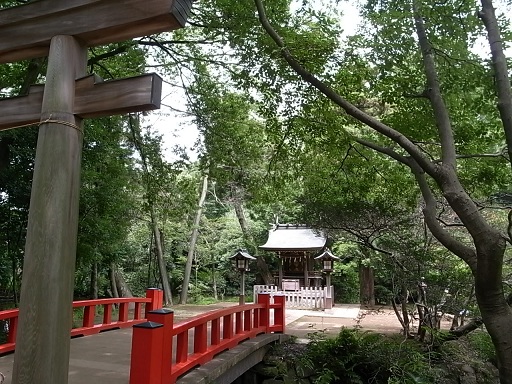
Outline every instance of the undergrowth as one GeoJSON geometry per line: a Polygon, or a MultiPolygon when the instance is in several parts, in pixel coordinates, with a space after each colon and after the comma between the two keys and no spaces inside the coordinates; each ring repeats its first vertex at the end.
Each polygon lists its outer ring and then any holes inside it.
{"type": "Polygon", "coordinates": [[[416,343],[402,339],[386,337],[376,333],[353,330],[343,328],[336,338],[326,338],[321,332],[312,334],[310,342],[303,355],[299,359],[301,364],[315,374],[312,381],[316,384],[364,384],[368,383],[385,384],[432,383],[432,378],[429,374],[429,363],[416,343]]]}

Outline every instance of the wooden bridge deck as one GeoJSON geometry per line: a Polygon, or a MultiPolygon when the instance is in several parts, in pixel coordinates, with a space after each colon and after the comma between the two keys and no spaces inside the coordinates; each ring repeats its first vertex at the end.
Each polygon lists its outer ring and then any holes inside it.
{"type": "MultiPolygon", "coordinates": [[[[130,355],[132,335],[132,329],[120,329],[101,333],[96,335],[76,338],[72,339],[71,344],[71,351],[69,373],[69,384],[89,384],[93,383],[98,384],[106,383],[111,384],[127,384],[129,381],[129,373],[130,355]]],[[[6,378],[4,384],[11,384],[12,370],[14,354],[10,354],[0,358],[0,372],[4,374],[6,378]]]]}

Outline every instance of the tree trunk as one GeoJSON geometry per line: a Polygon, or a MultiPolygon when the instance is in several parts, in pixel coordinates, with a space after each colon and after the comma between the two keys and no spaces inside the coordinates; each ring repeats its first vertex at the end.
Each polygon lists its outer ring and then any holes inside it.
{"type": "Polygon", "coordinates": [[[117,298],[119,297],[119,293],[117,288],[116,277],[115,278],[116,272],[116,266],[114,262],[112,262],[110,266],[109,273],[109,277],[111,289],[112,296],[113,298],[117,298]]]}
{"type": "Polygon", "coordinates": [[[466,335],[482,326],[483,322],[481,318],[475,318],[466,324],[457,328],[450,330],[448,334],[441,336],[442,341],[454,340],[466,335]]]}
{"type": "Polygon", "coordinates": [[[409,295],[406,284],[402,284],[400,298],[401,310],[403,319],[404,333],[405,337],[410,337],[410,318],[408,313],[407,306],[409,295]]]}
{"type": "Polygon", "coordinates": [[[470,264],[475,280],[475,294],[483,321],[496,349],[501,384],[512,384],[512,309],[507,303],[503,288],[503,262],[506,245],[505,237],[497,230],[489,225],[474,202],[464,190],[460,184],[454,170],[445,168],[439,178],[439,184],[447,201],[470,233],[476,248],[476,263],[470,264]]]}
{"type": "Polygon", "coordinates": [[[97,262],[93,262],[91,270],[90,289],[90,295],[92,299],[97,299],[98,297],[98,267],[97,262]]]}
{"type": "Polygon", "coordinates": [[[409,322],[409,315],[407,312],[407,296],[408,298],[407,288],[404,283],[402,286],[402,292],[400,296],[399,295],[400,301],[401,313],[396,304],[394,296],[391,300],[391,304],[398,320],[402,326],[402,328],[404,331],[404,335],[407,339],[411,337],[409,322]]]}
{"type": "Polygon", "coordinates": [[[208,175],[204,175],[202,183],[202,187],[192,231],[184,274],[184,278],[179,303],[182,304],[186,304],[187,300],[189,283],[194,256],[195,248],[198,236],[199,230],[200,221],[202,216],[203,205],[206,198],[206,194],[208,185],[208,175]]]}
{"type": "Polygon", "coordinates": [[[494,83],[498,99],[497,102],[497,108],[500,114],[507,145],[509,160],[512,160],[512,92],[507,61],[504,50],[504,45],[492,0],[481,0],[482,8],[478,13],[484,24],[488,35],[488,42],[491,50],[492,64],[494,71],[494,83]]]}
{"type": "Polygon", "coordinates": [[[217,282],[216,275],[216,267],[214,263],[212,266],[212,284],[214,299],[217,300],[218,300],[217,282]]]}
{"type": "Polygon", "coordinates": [[[122,274],[117,270],[115,272],[115,284],[119,297],[133,297],[131,290],[125,280],[122,274]]]}
{"type": "Polygon", "coordinates": [[[488,233],[485,240],[484,238],[475,243],[477,247],[478,266],[475,278],[475,290],[477,301],[483,321],[496,349],[501,384],[512,384],[512,310],[506,300],[503,289],[502,280],[502,270],[503,258],[505,247],[504,240],[500,233],[494,230],[494,233],[488,233]]]}
{"type": "Polygon", "coordinates": [[[374,281],[374,275],[372,267],[366,266],[360,263],[359,266],[359,274],[360,296],[360,304],[365,305],[371,307],[375,306],[374,281]]]}
{"type": "Polygon", "coordinates": [[[274,283],[274,279],[271,273],[265,260],[262,256],[258,254],[258,248],[250,232],[245,216],[241,200],[237,198],[235,198],[233,203],[235,211],[236,216],[240,225],[241,230],[243,235],[246,240],[253,248],[253,254],[256,258],[257,269],[265,285],[271,285],[274,283]]]}
{"type": "Polygon", "coordinates": [[[150,210],[151,221],[153,234],[155,242],[156,253],[158,265],[162,282],[162,286],[164,293],[164,306],[171,305],[173,304],[172,298],[172,294],[170,285],[165,261],[163,253],[163,248],[161,239],[160,232],[153,207],[151,205],[150,210]]]}

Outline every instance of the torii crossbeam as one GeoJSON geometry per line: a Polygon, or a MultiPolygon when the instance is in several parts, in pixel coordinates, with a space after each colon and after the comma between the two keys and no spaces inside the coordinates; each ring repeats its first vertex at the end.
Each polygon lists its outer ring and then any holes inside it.
{"type": "Polygon", "coordinates": [[[0,101],[0,130],[38,122],[40,126],[37,146],[31,195],[20,302],[20,309],[12,384],[64,384],[68,382],[70,336],[78,219],[78,205],[83,126],[83,118],[159,108],[160,102],[161,81],[155,74],[117,81],[103,82],[95,76],[86,77],[87,47],[175,29],[184,26],[193,0],[40,0],[0,11],[0,64],[48,55],[48,66],[45,85],[33,88],[28,96],[0,101]]]}

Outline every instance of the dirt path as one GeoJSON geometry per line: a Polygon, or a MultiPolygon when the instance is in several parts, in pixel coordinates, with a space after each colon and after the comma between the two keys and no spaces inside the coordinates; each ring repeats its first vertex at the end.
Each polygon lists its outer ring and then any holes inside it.
{"type": "MultiPolygon", "coordinates": [[[[286,332],[300,338],[307,338],[309,333],[316,332],[324,332],[331,335],[337,334],[342,327],[353,328],[372,331],[385,334],[399,334],[402,328],[400,323],[391,307],[377,307],[374,309],[368,309],[362,308],[358,310],[356,305],[337,305],[333,311],[328,311],[288,310],[294,314],[287,321],[286,332]],[[345,312],[343,308],[349,309],[345,312]]],[[[238,303],[230,302],[223,302],[209,305],[176,305],[171,308],[174,311],[176,322],[182,321],[208,311],[220,309],[238,305],[238,303]]],[[[441,325],[442,329],[449,329],[451,323],[448,321],[443,321],[441,325]]]]}

